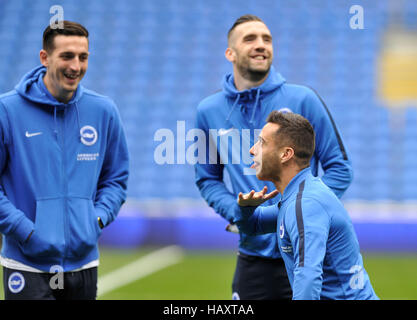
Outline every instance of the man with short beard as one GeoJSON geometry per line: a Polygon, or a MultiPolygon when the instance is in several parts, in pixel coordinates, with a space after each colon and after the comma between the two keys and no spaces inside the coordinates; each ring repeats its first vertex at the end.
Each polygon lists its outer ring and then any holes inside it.
{"type": "MultiPolygon", "coordinates": [[[[252,190],[260,190],[266,185],[270,190],[274,189],[272,182],[260,182],[251,170],[249,161],[245,161],[247,150],[242,150],[244,146],[253,145],[270,111],[276,110],[301,114],[311,122],[317,134],[317,143],[314,155],[311,160],[311,170],[314,175],[318,175],[320,165],[324,172],[322,179],[338,197],[342,196],[352,181],[352,167],[346,149],[331,114],[321,98],[311,89],[301,85],[288,84],[272,65],[273,57],[272,35],[263,21],[258,16],[246,15],[237,19],[228,33],[228,47],[225,53],[226,59],[233,64],[233,73],[223,77],[223,90],[204,99],[199,105],[197,111],[196,126],[206,133],[206,160],[195,164],[196,184],[202,196],[214,210],[230,223],[227,228],[230,232],[238,228],[233,224],[238,207],[236,200],[238,192],[248,193],[252,190]],[[216,153],[210,152],[214,149],[216,153]]],[[[283,260],[279,251],[276,238],[274,234],[253,236],[240,232],[240,236],[237,263],[232,286],[232,299],[290,299],[292,295],[283,260]]],[[[262,205],[271,205],[277,203],[279,197],[267,201],[262,205]]]]}
{"type": "Polygon", "coordinates": [[[99,263],[98,240],[103,228],[109,225],[116,217],[126,198],[129,160],[126,140],[117,107],[112,100],[83,87],[79,83],[87,71],[89,52],[88,31],[80,24],[63,20],[63,29],[46,27],[43,36],[43,47],[40,53],[41,65],[28,72],[13,91],[0,95],[0,232],[4,235],[0,261],[3,267],[3,283],[6,300],[29,299],[95,299],[97,291],[97,267],[99,263]]]}
{"type": "Polygon", "coordinates": [[[269,193],[266,187],[257,192],[253,190],[246,194],[239,193],[237,201],[241,211],[236,212],[235,221],[241,230],[247,234],[276,233],[280,251],[283,257],[293,292],[293,300],[378,300],[363,264],[358,240],[350,218],[342,203],[336,196],[320,179],[311,175],[310,160],[315,150],[315,134],[310,122],[298,114],[272,111],[268,117],[257,141],[250,151],[253,158],[253,167],[259,180],[271,181],[277,189],[269,193]],[[259,207],[264,202],[278,195],[281,195],[278,205],[259,207]]]}

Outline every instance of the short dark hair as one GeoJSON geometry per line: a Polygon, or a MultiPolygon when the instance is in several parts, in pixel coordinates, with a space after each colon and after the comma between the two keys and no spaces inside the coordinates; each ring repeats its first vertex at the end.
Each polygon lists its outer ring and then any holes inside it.
{"type": "Polygon", "coordinates": [[[269,123],[274,123],[280,126],[276,133],[276,142],[279,147],[288,146],[294,149],[296,163],[301,167],[307,167],[314,153],[315,147],[315,133],[313,128],[309,121],[301,115],[293,113],[285,113],[274,110],[269,115],[266,121],[269,123]]]}
{"type": "Polygon", "coordinates": [[[229,29],[227,37],[229,42],[232,33],[235,28],[239,25],[244,23],[254,21],[258,21],[264,23],[263,20],[258,17],[254,15],[248,14],[247,14],[240,17],[234,22],[233,26],[229,29]]]}
{"type": "Polygon", "coordinates": [[[63,28],[57,28],[53,29],[50,25],[44,30],[43,35],[43,49],[47,51],[47,52],[51,52],[54,48],[54,38],[58,35],[64,35],[69,36],[73,35],[78,36],[83,36],[88,39],[89,34],[86,28],[80,24],[75,22],[64,20],[63,23],[63,28]]]}

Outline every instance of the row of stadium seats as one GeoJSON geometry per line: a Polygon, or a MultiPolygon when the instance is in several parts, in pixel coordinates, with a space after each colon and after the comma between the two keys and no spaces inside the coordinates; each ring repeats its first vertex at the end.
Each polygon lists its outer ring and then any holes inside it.
{"type": "MultiPolygon", "coordinates": [[[[200,197],[194,183],[194,168],[190,165],[157,165],[154,160],[154,151],[158,143],[153,138],[156,131],[161,128],[175,130],[177,121],[184,120],[192,128],[196,107],[200,100],[221,88],[221,80],[224,74],[231,71],[231,67],[224,57],[227,30],[238,16],[250,12],[260,16],[266,21],[275,38],[275,66],[289,82],[309,85],[317,90],[326,102],[336,120],[351,156],[355,178],[344,199],[385,200],[417,200],[417,163],[413,156],[417,150],[417,105],[411,101],[404,109],[390,110],[378,97],[378,60],[383,43],[382,38],[391,20],[387,0],[362,3],[365,14],[365,30],[352,30],[349,25],[351,1],[288,1],[266,0],[231,1],[159,0],[124,1],[88,0],[59,1],[64,9],[65,19],[76,20],[86,25],[90,32],[90,44],[91,56],[88,71],[83,84],[87,87],[111,97],[116,101],[125,125],[132,161],[128,196],[136,198],[155,198],[200,197]]],[[[38,64],[42,33],[51,16],[49,9],[56,1],[0,1],[0,42],[2,46],[0,53],[0,92],[11,90],[24,73],[38,64]]],[[[416,28],[417,2],[412,0],[403,1],[401,20],[406,28],[416,28]]]]}

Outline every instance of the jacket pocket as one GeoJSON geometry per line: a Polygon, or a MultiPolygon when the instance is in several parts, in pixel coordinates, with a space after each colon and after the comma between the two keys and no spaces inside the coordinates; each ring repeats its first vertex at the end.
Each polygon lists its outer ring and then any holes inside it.
{"type": "Polygon", "coordinates": [[[101,230],[98,224],[97,217],[92,199],[73,197],[68,199],[68,216],[69,234],[68,253],[68,257],[82,257],[89,253],[97,244],[98,239],[101,233],[101,230]]]}
{"type": "Polygon", "coordinates": [[[61,256],[65,249],[65,237],[63,215],[63,210],[64,198],[54,198],[52,199],[42,199],[36,201],[36,214],[34,232],[28,241],[22,245],[22,250],[25,255],[32,257],[54,257],[61,256]]]}

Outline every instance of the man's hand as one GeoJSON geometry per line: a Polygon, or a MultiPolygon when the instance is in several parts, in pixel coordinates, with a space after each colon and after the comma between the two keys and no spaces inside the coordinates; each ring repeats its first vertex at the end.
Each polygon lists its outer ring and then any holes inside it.
{"type": "Polygon", "coordinates": [[[265,193],[269,190],[268,189],[266,185],[261,191],[257,192],[256,193],[253,189],[250,193],[245,194],[239,193],[237,203],[238,201],[238,205],[243,207],[248,206],[255,206],[255,207],[260,205],[266,201],[278,195],[279,194],[278,190],[275,190],[268,194],[265,193]]]}

